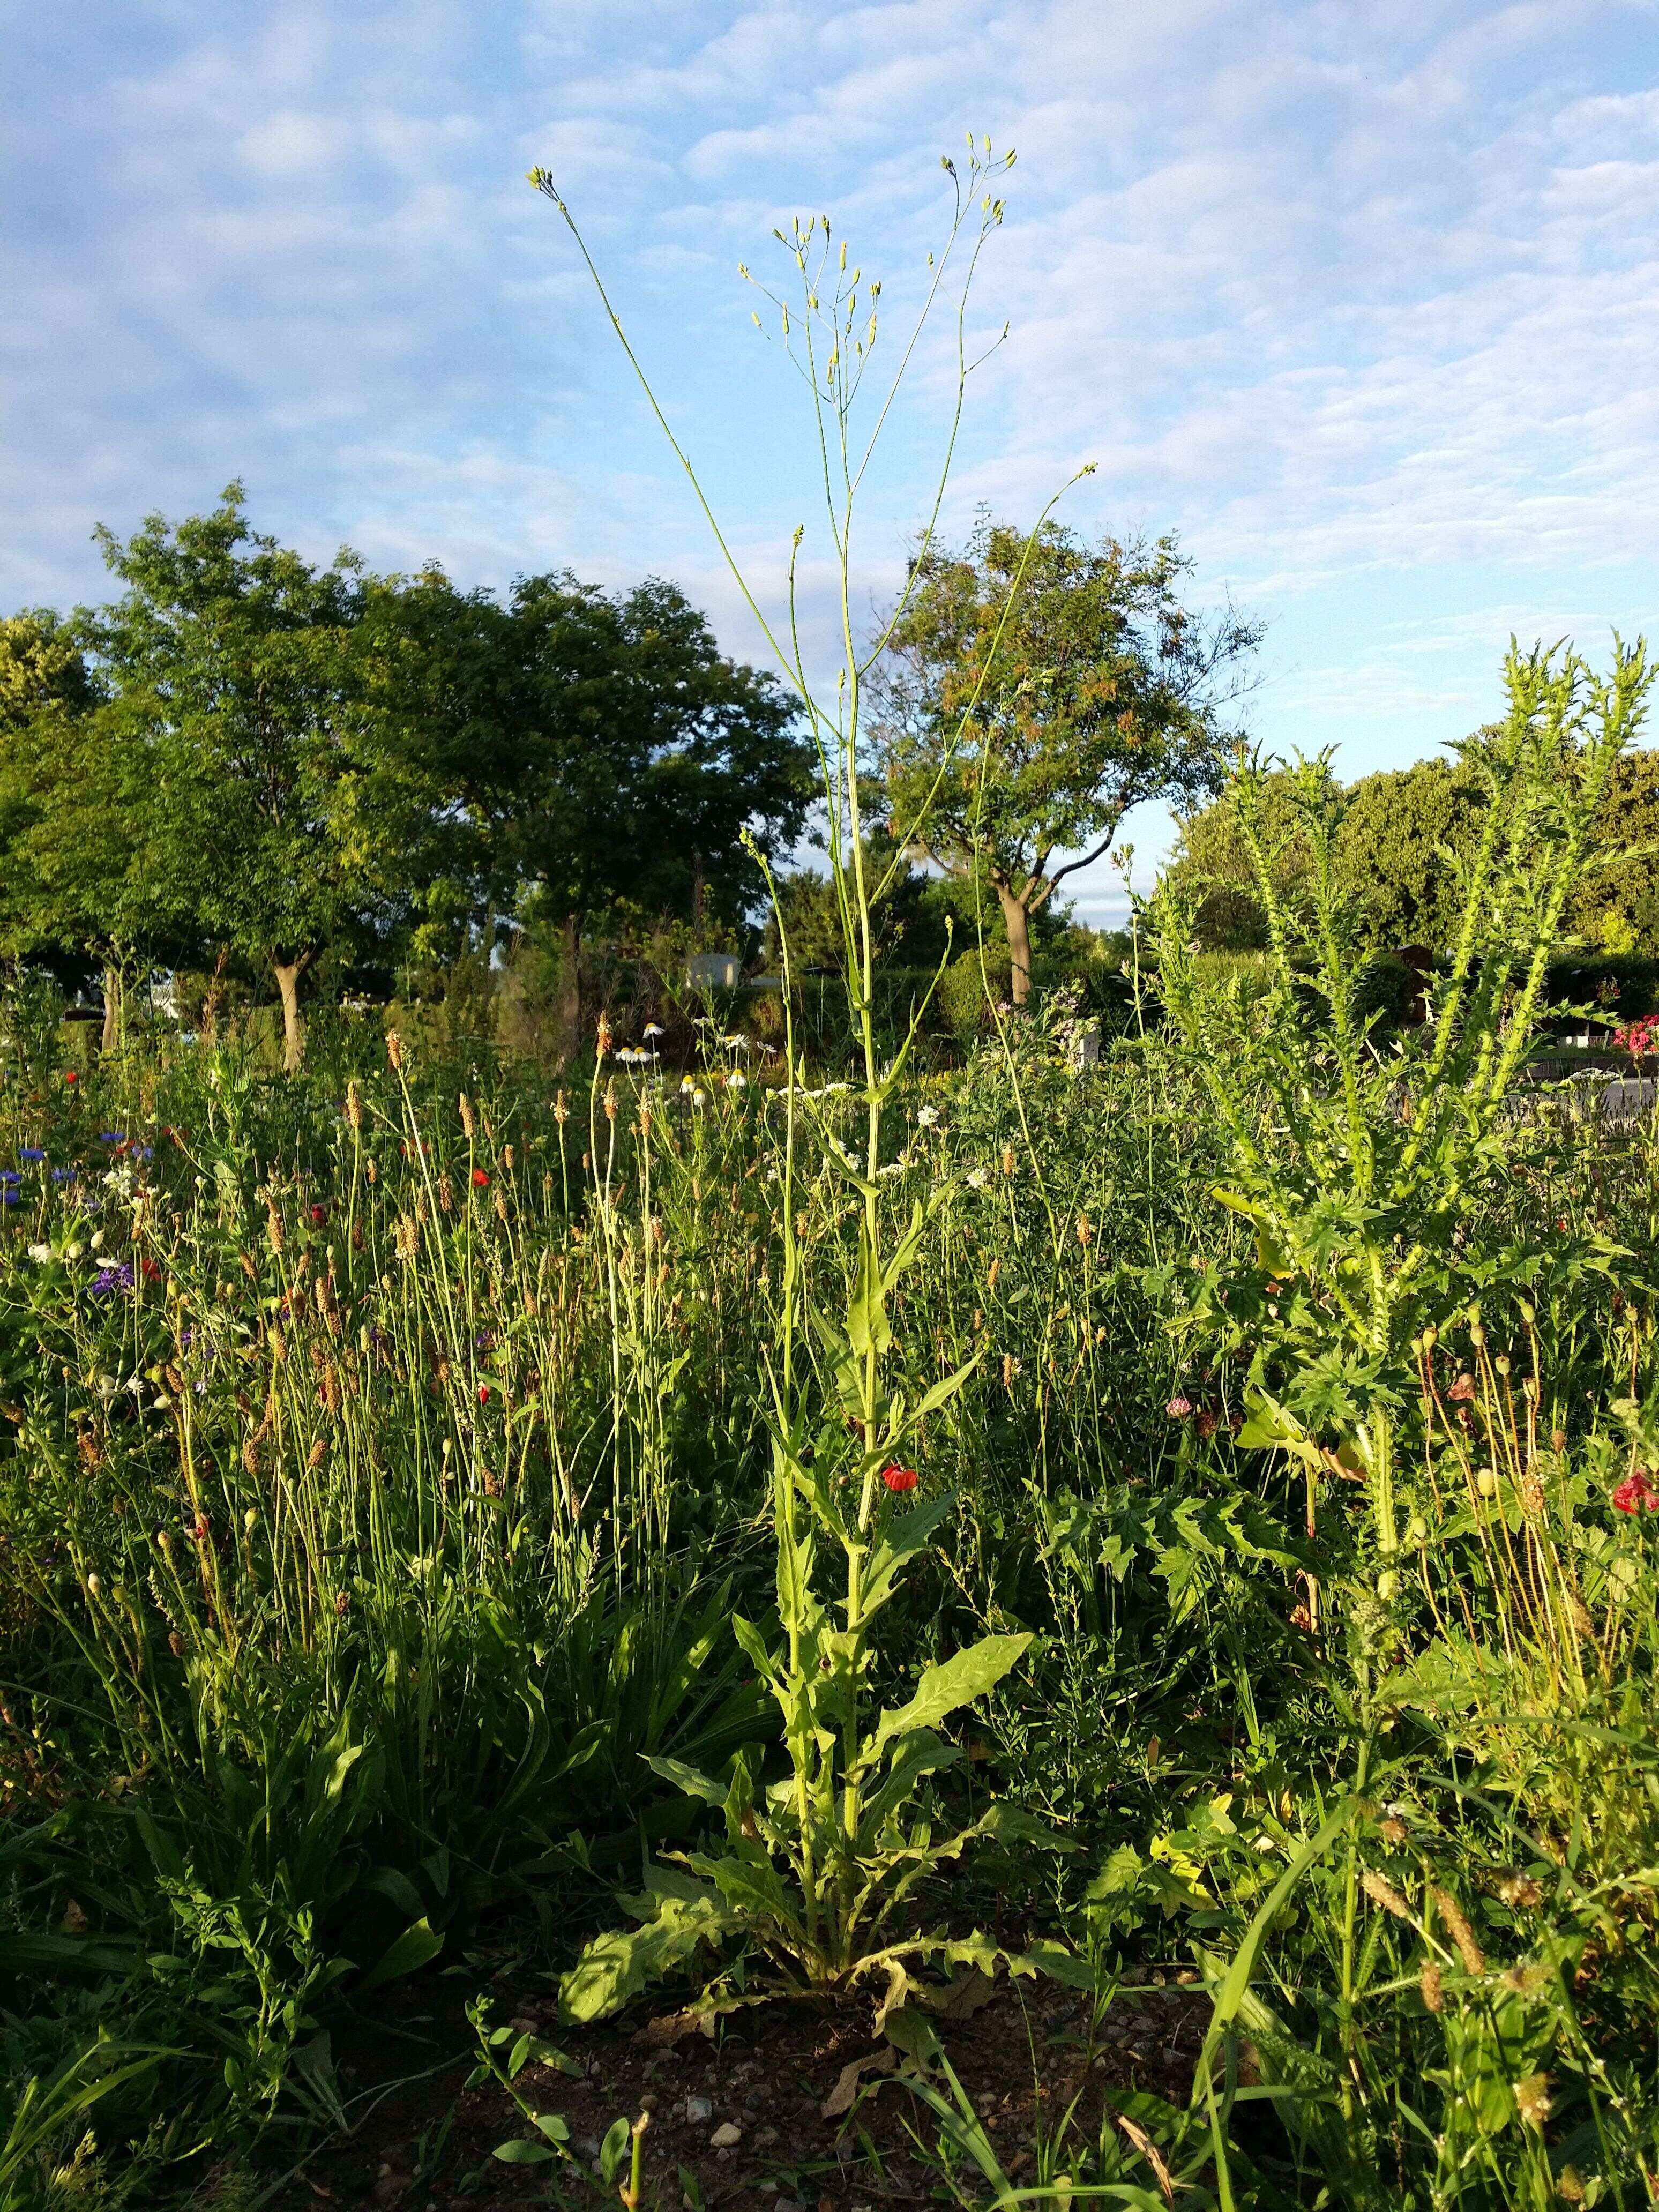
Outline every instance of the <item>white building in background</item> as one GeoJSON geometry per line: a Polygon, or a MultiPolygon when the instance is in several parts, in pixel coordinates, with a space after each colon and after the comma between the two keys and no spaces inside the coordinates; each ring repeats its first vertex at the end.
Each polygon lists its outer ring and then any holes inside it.
{"type": "Polygon", "coordinates": [[[688,985],[693,991],[733,990],[738,988],[741,978],[741,959],[738,954],[720,952],[693,955],[688,960],[688,985]]]}

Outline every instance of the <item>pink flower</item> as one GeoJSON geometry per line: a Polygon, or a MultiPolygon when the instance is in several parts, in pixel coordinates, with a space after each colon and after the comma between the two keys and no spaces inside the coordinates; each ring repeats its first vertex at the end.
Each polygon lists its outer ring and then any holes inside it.
{"type": "Polygon", "coordinates": [[[1190,1401],[1183,1395],[1178,1392],[1167,1402],[1166,1412],[1170,1418],[1176,1419],[1183,1419],[1190,1414],[1193,1409],[1190,1401]]]}

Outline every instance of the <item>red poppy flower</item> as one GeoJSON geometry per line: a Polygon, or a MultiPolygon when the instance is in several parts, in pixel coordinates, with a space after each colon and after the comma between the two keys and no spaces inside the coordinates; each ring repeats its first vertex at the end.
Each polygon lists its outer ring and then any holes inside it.
{"type": "Polygon", "coordinates": [[[160,1280],[161,1273],[158,1264],[149,1255],[142,1255],[139,1261],[140,1271],[146,1280],[153,1282],[160,1280]]]}
{"type": "Polygon", "coordinates": [[[71,1070],[65,1073],[65,1080],[67,1085],[72,1085],[77,1083],[78,1076],[76,1071],[71,1070]]]}
{"type": "Polygon", "coordinates": [[[477,1390],[477,1401],[480,1407],[487,1405],[490,1397],[490,1391],[488,1386],[480,1384],[477,1390]]]}
{"type": "Polygon", "coordinates": [[[919,1477],[916,1470],[890,1462],[881,1472],[881,1480],[890,1492],[896,1494],[904,1493],[914,1490],[918,1486],[919,1477]]]}
{"type": "Polygon", "coordinates": [[[1615,1487],[1612,1494],[1612,1502],[1615,1510],[1631,1516],[1642,1511],[1659,1511],[1659,1488],[1655,1487],[1645,1469],[1638,1468],[1615,1487]]]}
{"type": "Polygon", "coordinates": [[[471,1181],[474,1187],[481,1189],[488,1187],[490,1180],[489,1174],[481,1168],[476,1168],[472,1170],[471,1181]]]}
{"type": "Polygon", "coordinates": [[[320,1224],[327,1219],[327,1209],[325,1205],[319,1202],[312,1204],[309,1210],[310,1218],[313,1224],[320,1224]]]}

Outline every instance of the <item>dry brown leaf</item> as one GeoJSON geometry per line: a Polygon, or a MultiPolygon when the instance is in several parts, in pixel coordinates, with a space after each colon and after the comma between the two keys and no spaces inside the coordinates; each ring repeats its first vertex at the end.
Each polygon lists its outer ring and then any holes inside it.
{"type": "Polygon", "coordinates": [[[1112,2117],[1128,2138],[1133,2146],[1149,2165],[1168,2203],[1173,2206],[1174,2197],[1172,2178],[1158,2149],[1146,2133],[1137,2124],[1122,2113],[1114,2112],[1112,2117]]]}
{"type": "Polygon", "coordinates": [[[839,2117],[851,2110],[864,2074],[884,2075],[893,2071],[898,2060],[898,2052],[890,2045],[878,2052],[848,2063],[842,2069],[833,2089],[820,2107],[820,2116],[826,2120],[839,2117]]]}

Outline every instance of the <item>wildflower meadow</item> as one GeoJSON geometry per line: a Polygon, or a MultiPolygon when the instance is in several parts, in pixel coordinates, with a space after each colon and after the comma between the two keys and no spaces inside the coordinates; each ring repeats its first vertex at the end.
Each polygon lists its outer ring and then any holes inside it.
{"type": "MultiPolygon", "coordinates": [[[[1515,647],[1456,764],[1475,828],[1449,864],[1440,939],[1403,967],[1343,875],[1348,797],[1329,763],[1214,755],[1176,685],[1224,683],[1249,640],[1237,621],[1164,670],[1164,788],[1225,806],[1249,949],[1206,945],[1215,877],[1175,868],[1076,976],[1044,952],[1059,853],[1114,837],[1135,782],[1099,801],[1125,710],[1066,724],[1095,811],[1050,842],[1036,812],[1044,641],[1018,631],[1019,593],[1105,588],[1047,518],[949,563],[927,546],[885,629],[860,634],[845,587],[842,668],[818,681],[792,621],[733,561],[812,762],[825,866],[805,891],[752,821],[729,841],[763,915],[745,975],[695,985],[676,939],[649,1000],[584,985],[577,932],[547,1037],[461,1017],[507,1001],[515,959],[450,950],[447,996],[300,990],[328,958],[267,932],[273,1000],[185,1023],[125,1006],[95,1040],[23,960],[10,981],[0,1112],[0,2206],[624,2203],[629,2212],[923,2204],[1262,2208],[1641,2207],[1659,2192],[1659,1144],[1648,1009],[1627,1006],[1598,1053],[1565,1042],[1586,887],[1631,856],[1608,833],[1608,796],[1639,752],[1653,678],[1643,645],[1515,647]],[[929,967],[884,937],[919,849],[965,899],[929,967]],[[868,726],[908,732],[879,794],[868,726]],[[941,576],[975,641],[951,642],[928,591],[941,576]]],[[[780,234],[763,313],[804,364],[842,582],[890,389],[880,290],[820,216],[780,234]]],[[[977,145],[959,161],[921,331],[941,319],[967,391],[965,286],[995,245],[1009,161],[977,145]]],[[[574,211],[536,173],[595,301],[595,345],[618,342],[574,211]]],[[[435,968],[437,896],[408,927],[435,968]]],[[[728,671],[763,738],[782,721],[728,671]]]]}

